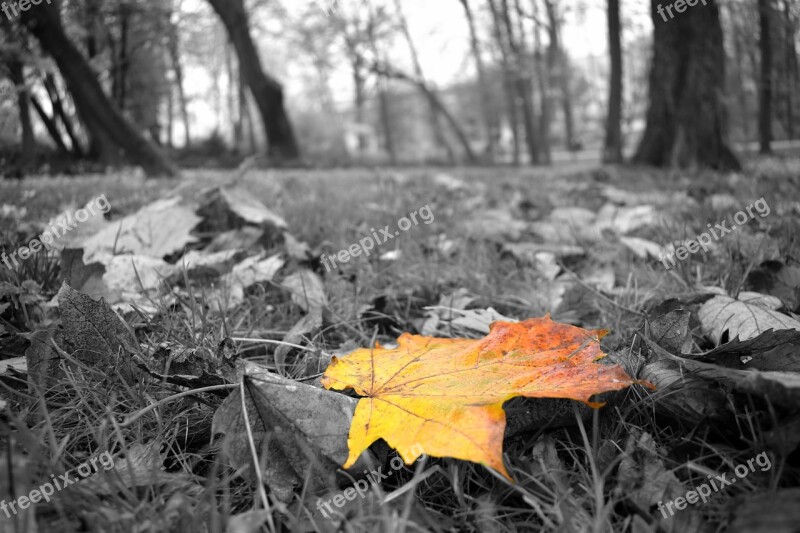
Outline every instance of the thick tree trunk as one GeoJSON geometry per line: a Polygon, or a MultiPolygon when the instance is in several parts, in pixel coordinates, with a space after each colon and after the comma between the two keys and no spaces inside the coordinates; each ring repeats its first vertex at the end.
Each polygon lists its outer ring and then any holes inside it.
{"type": "Polygon", "coordinates": [[[22,62],[16,59],[6,61],[6,65],[11,82],[16,86],[17,94],[17,99],[21,129],[20,162],[21,166],[25,168],[32,164],[35,158],[36,153],[35,138],[30,113],[29,93],[25,82],[24,73],[24,66],[22,62]]]}
{"type": "Polygon", "coordinates": [[[785,66],[784,71],[785,89],[786,123],[787,135],[789,139],[794,139],[795,134],[794,129],[794,121],[795,115],[793,94],[800,89],[798,86],[798,59],[795,41],[795,22],[791,10],[790,0],[784,0],[783,5],[784,20],[785,30],[784,35],[785,57],[785,66]]]}
{"type": "Polygon", "coordinates": [[[76,47],[68,38],[61,23],[58,2],[51,5],[42,4],[21,14],[22,21],[39,41],[43,49],[53,58],[61,73],[72,96],[81,118],[94,139],[102,139],[123,151],[131,163],[142,166],[149,174],[175,175],[178,169],[151,143],[133,127],[113,105],[103,91],[92,69],[76,47]]]}
{"type": "Polygon", "coordinates": [[[603,160],[608,163],[622,163],[622,132],[621,127],[623,68],[622,57],[620,7],[620,0],[607,0],[607,13],[610,61],[610,83],[609,90],[608,111],[606,123],[605,140],[603,160]]]}
{"type": "Polygon", "coordinates": [[[299,157],[299,150],[289,118],[285,110],[283,90],[279,83],[264,72],[257,50],[250,34],[247,15],[243,0],[208,0],[224,24],[237,52],[239,66],[250,89],[263,120],[268,145],[268,155],[280,160],[293,160],[299,157]]]}
{"type": "Polygon", "coordinates": [[[660,0],[651,0],[651,15],[654,25],[654,55],[650,72],[649,89],[650,100],[645,132],[633,160],[638,163],[664,167],[707,167],[724,170],[741,168],[739,161],[728,146],[726,141],[727,127],[723,99],[725,58],[718,0],[707,0],[707,5],[690,9],[665,22],[658,11],[660,0]]]}
{"type": "Polygon", "coordinates": [[[771,5],[771,0],[758,0],[759,22],[760,77],[759,90],[759,141],[761,154],[771,154],[772,130],[772,38],[770,29],[772,12],[771,5]]]}
{"type": "Polygon", "coordinates": [[[473,13],[468,0],[460,0],[465,12],[469,28],[471,52],[475,61],[478,78],[480,96],[481,98],[481,114],[483,119],[485,134],[487,138],[485,153],[487,161],[491,163],[494,159],[496,151],[495,137],[497,126],[494,113],[492,111],[492,98],[486,75],[486,71],[481,52],[473,13]]]}

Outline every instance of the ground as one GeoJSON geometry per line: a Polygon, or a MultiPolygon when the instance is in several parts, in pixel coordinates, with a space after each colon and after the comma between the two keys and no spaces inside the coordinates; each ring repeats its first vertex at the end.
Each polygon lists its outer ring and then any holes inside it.
{"type": "MultiPolygon", "coordinates": [[[[63,289],[64,261],[42,252],[13,270],[0,264],[0,451],[9,458],[1,467],[0,499],[8,502],[105,450],[114,457],[115,483],[95,465],[95,475],[8,519],[0,508],[0,532],[30,530],[22,522],[34,520],[44,531],[221,531],[238,514],[237,531],[502,531],[666,531],[757,530],[758,506],[775,505],[773,531],[791,531],[783,500],[798,483],[798,405],[795,386],[776,378],[763,386],[748,385],[719,359],[696,359],[714,366],[706,375],[682,362],[735,339],[759,338],[765,351],[783,349],[786,365],[758,370],[795,372],[792,349],[800,340],[788,333],[777,342],[764,324],[747,324],[734,312],[722,326],[708,308],[717,297],[741,305],[793,330],[799,303],[800,158],[749,159],[745,172],[733,174],[626,167],[594,168],[580,161],[552,168],[374,169],[189,172],[180,180],[145,180],[134,172],[66,178],[40,178],[0,183],[0,240],[9,254],[43,231],[50,219],[105,193],[111,207],[105,223],[116,221],[155,201],[177,196],[181,206],[197,206],[219,184],[245,191],[283,219],[293,239],[268,231],[239,256],[281,253],[286,262],[272,279],[245,286],[244,298],[234,306],[214,313],[209,286],[192,275],[170,277],[171,289],[150,298],[151,310],[116,307],[143,351],[155,361],[164,354],[237,353],[299,382],[316,382],[332,355],[379,343],[390,346],[404,331],[436,336],[481,338],[492,320],[544,317],[590,330],[610,330],[601,340],[606,364],[619,364],[639,383],[599,398],[608,403],[597,411],[565,399],[552,412],[543,400],[511,400],[503,457],[514,484],[482,465],[434,456],[403,466],[385,445],[375,448],[389,477],[357,497],[345,490],[359,480],[340,473],[337,485],[276,483],[265,497],[247,471],[228,460],[211,424],[225,396],[218,390],[157,402],[188,389],[143,375],[124,381],[80,363],[46,386],[31,385],[31,351],[46,328],[69,330],[63,289]],[[297,327],[315,308],[287,288],[286,280],[300,271],[323,281],[324,297],[317,326],[297,327]],[[705,250],[678,253],[674,263],[661,255],[697,239],[741,211],[747,214],[732,232],[716,231],[705,250]],[[707,481],[750,463],[739,485],[718,488],[695,504],[707,481]],[[317,500],[332,501],[341,493],[349,500],[334,513],[321,513],[317,500]],[[354,246],[370,236],[385,241],[366,254],[354,246]],[[342,249],[359,253],[328,268],[319,257],[338,258],[342,249]],[[271,516],[243,514],[268,502],[271,516]],[[302,347],[278,351],[271,342],[283,340],[302,347]],[[398,221],[412,212],[417,221],[398,231],[398,221]],[[311,369],[308,353],[321,363],[311,369]],[[17,370],[2,367],[14,359],[17,370]]],[[[202,250],[226,228],[206,213],[187,248],[202,250]]],[[[166,255],[166,263],[181,264],[182,250],[166,255]]]]}

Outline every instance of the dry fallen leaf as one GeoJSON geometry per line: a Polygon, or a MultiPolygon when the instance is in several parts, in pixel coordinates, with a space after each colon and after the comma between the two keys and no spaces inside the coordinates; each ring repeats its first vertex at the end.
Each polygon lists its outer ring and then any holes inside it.
{"type": "Polygon", "coordinates": [[[213,417],[212,432],[224,434],[223,450],[234,468],[244,470],[247,477],[253,479],[252,455],[247,432],[252,434],[259,453],[264,453],[265,480],[273,491],[284,501],[291,500],[293,488],[301,485],[310,473],[316,478],[331,476],[346,455],[345,435],[351,419],[355,400],[346,396],[280,377],[253,363],[244,363],[243,372],[245,398],[243,402],[240,390],[235,390],[220,406],[213,417]],[[247,406],[248,429],[242,409],[243,403],[247,406]]]}
{"type": "Polygon", "coordinates": [[[344,468],[351,466],[363,451],[380,438],[396,449],[407,464],[411,463],[422,453],[438,457],[452,457],[484,464],[510,478],[501,458],[506,417],[502,403],[514,397],[577,399],[595,407],[602,405],[589,400],[594,394],[622,389],[636,382],[619,367],[594,363],[604,356],[600,349],[599,338],[604,332],[587,330],[555,322],[546,316],[517,323],[495,322],[488,336],[478,340],[432,338],[405,334],[401,336],[396,349],[360,349],[342,358],[334,357],[321,382],[326,388],[339,389],[351,388],[364,397],[358,402],[349,435],[349,456],[344,468]]]}
{"type": "Polygon", "coordinates": [[[287,289],[292,295],[292,301],[306,312],[310,312],[315,309],[319,309],[327,306],[328,302],[323,281],[318,275],[308,269],[304,269],[290,275],[283,281],[282,286],[287,289]]]}
{"type": "Polygon", "coordinates": [[[226,230],[240,227],[248,224],[279,231],[287,229],[287,224],[283,218],[270,210],[249,191],[238,187],[219,187],[206,192],[203,204],[197,212],[204,217],[207,230],[226,230]]]}
{"type": "Polygon", "coordinates": [[[91,263],[99,253],[104,252],[117,254],[128,253],[160,258],[181,250],[188,244],[197,240],[190,233],[201,220],[190,207],[182,205],[179,197],[157,201],[144,207],[135,213],[107,225],[101,230],[84,241],[81,246],[85,249],[84,260],[91,263]]]}
{"type": "Polygon", "coordinates": [[[738,338],[743,341],[754,337],[770,329],[778,330],[787,329],[800,330],[800,322],[784,314],[747,302],[739,301],[729,297],[720,295],[713,298],[705,303],[700,309],[698,315],[703,330],[715,343],[719,343],[725,331],[728,331],[730,339],[738,338]]]}

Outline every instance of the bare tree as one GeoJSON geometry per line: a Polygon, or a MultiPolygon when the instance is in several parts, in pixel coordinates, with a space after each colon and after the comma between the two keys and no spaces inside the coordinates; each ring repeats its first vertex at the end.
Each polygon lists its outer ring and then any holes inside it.
{"type": "Polygon", "coordinates": [[[23,168],[32,164],[36,153],[36,147],[34,134],[30,111],[29,90],[26,83],[24,71],[24,63],[18,58],[10,58],[5,61],[5,65],[9,78],[16,88],[19,117],[21,128],[21,142],[20,163],[23,168]]]}
{"type": "Polygon", "coordinates": [[[538,164],[540,159],[537,145],[536,122],[532,94],[532,87],[530,70],[525,62],[524,52],[518,40],[517,32],[512,21],[510,7],[507,0],[490,0],[494,23],[497,29],[496,34],[509,59],[510,73],[515,91],[514,100],[519,103],[519,107],[525,132],[525,140],[531,164],[538,164]]]}
{"type": "Polygon", "coordinates": [[[64,103],[64,99],[62,98],[54,75],[48,72],[44,75],[43,83],[48,94],[54,114],[54,119],[57,117],[61,122],[70,140],[73,154],[78,157],[82,157],[84,153],[80,142],[73,126],[71,117],[67,115],[64,103]]]}
{"type": "Polygon", "coordinates": [[[492,99],[487,79],[486,70],[481,52],[480,42],[479,41],[474,17],[469,0],[459,0],[463,7],[469,28],[471,51],[475,62],[481,99],[481,113],[484,125],[485,134],[487,139],[485,154],[489,162],[493,162],[495,157],[496,149],[495,135],[496,135],[497,126],[491,103],[492,99]]]}
{"type": "Polygon", "coordinates": [[[772,77],[773,63],[771,25],[771,19],[773,12],[771,0],[758,0],[759,18],[759,40],[760,62],[759,97],[759,141],[761,154],[770,154],[772,138],[772,77]]]}
{"type": "MultiPolygon", "coordinates": [[[[173,72],[175,76],[175,87],[177,90],[179,107],[184,130],[185,144],[188,147],[191,143],[191,136],[190,123],[188,111],[188,102],[185,91],[184,76],[183,67],[181,59],[181,49],[179,25],[179,21],[173,20],[171,14],[168,14],[169,18],[167,22],[167,47],[173,72]]],[[[180,13],[181,0],[172,12],[180,13]]]]}
{"type": "Polygon", "coordinates": [[[415,77],[428,103],[430,125],[437,142],[447,153],[448,159],[451,163],[455,163],[455,154],[452,147],[445,135],[441,125],[440,116],[440,110],[441,106],[437,106],[429,96],[435,93],[435,90],[426,79],[424,74],[416,47],[410,33],[408,23],[401,5],[400,0],[394,0],[394,6],[398,18],[400,30],[408,46],[412,61],[415,77]]]}
{"type": "Polygon", "coordinates": [[[560,36],[562,22],[558,10],[558,6],[554,0],[544,0],[546,10],[548,18],[548,35],[549,39],[548,58],[549,75],[553,81],[552,85],[558,88],[561,95],[561,102],[564,122],[565,144],[568,150],[573,149],[576,143],[574,131],[574,125],[572,99],[572,94],[570,86],[570,68],[569,61],[566,51],[561,47],[560,36]]]}
{"type": "Polygon", "coordinates": [[[288,115],[285,110],[283,89],[279,82],[267,74],[264,70],[257,50],[250,33],[248,17],[243,0],[209,0],[209,2],[224,24],[236,50],[240,68],[249,87],[263,120],[268,145],[268,154],[279,160],[290,160],[297,159],[300,153],[288,115]]]}
{"type": "Polygon", "coordinates": [[[152,174],[175,175],[178,169],[156,147],[137,131],[107,97],[86,59],[66,35],[59,13],[59,1],[49,5],[43,4],[34,9],[22,12],[21,21],[38,40],[45,51],[53,58],[63,77],[84,125],[94,141],[94,146],[101,148],[100,158],[108,162],[117,162],[119,152],[123,153],[131,163],[139,165],[152,174]]]}
{"type": "Polygon", "coordinates": [[[620,0],[607,0],[607,12],[610,70],[609,93],[603,161],[609,163],[619,163],[623,160],[622,149],[622,136],[621,123],[623,79],[623,71],[621,37],[620,0]]]}

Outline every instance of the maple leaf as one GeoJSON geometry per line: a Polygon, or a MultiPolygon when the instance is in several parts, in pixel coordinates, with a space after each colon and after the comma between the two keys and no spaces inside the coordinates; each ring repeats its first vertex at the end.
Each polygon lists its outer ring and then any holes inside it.
{"type": "Polygon", "coordinates": [[[413,463],[421,453],[439,457],[450,457],[485,464],[510,479],[502,460],[502,448],[506,419],[502,404],[513,397],[576,399],[596,408],[603,404],[588,401],[595,394],[624,388],[636,382],[621,367],[594,363],[606,355],[600,350],[599,339],[607,332],[603,330],[591,331],[555,322],[547,316],[516,323],[493,322],[488,335],[482,339],[452,339],[417,336],[406,333],[399,337],[397,349],[359,349],[342,358],[333,357],[321,383],[328,389],[353,389],[362,396],[357,405],[348,436],[349,457],[343,467],[351,467],[363,451],[380,438],[396,449],[407,465],[413,463]]]}

